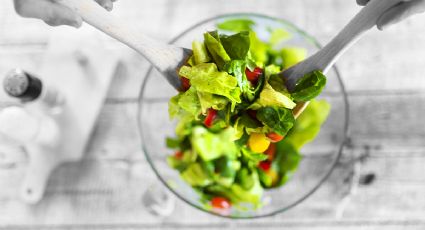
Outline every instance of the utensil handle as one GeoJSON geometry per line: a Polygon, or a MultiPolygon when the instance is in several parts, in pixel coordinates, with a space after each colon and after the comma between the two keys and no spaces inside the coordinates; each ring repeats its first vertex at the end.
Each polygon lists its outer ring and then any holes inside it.
{"type": "Polygon", "coordinates": [[[322,49],[317,53],[310,58],[316,61],[315,68],[321,70],[325,73],[329,70],[340,56],[364,35],[366,31],[367,31],[375,26],[380,16],[392,7],[403,1],[401,0],[372,0],[353,18],[335,38],[322,49]]]}
{"type": "Polygon", "coordinates": [[[105,10],[93,0],[57,0],[57,2],[77,12],[85,22],[132,48],[140,53],[158,69],[162,72],[167,71],[171,66],[175,68],[173,65],[177,66],[181,63],[185,56],[184,57],[183,49],[159,42],[145,35],[129,24],[121,20],[105,10]]]}

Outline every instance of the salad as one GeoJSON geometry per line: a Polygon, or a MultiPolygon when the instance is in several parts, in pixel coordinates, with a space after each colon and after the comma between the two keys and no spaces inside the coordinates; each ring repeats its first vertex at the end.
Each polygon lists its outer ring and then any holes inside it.
{"type": "Polygon", "coordinates": [[[258,208],[262,206],[263,191],[284,185],[296,170],[302,158],[300,152],[301,147],[314,139],[329,114],[330,106],[326,101],[313,100],[322,90],[326,83],[326,77],[318,70],[306,75],[297,82],[294,90],[290,92],[286,89],[284,80],[278,73],[304,59],[307,51],[299,47],[278,47],[286,40],[290,38],[291,34],[282,29],[270,30],[270,40],[262,41],[252,29],[254,25],[253,21],[237,19],[223,22],[217,26],[227,34],[221,34],[217,31],[205,32],[203,41],[193,41],[192,45],[193,55],[179,71],[182,83],[182,90],[169,100],[169,114],[172,119],[177,119],[176,136],[167,140],[167,146],[176,152],[167,158],[169,165],[180,173],[182,179],[196,190],[207,208],[222,210],[233,208],[258,208]],[[300,118],[294,119],[293,110],[298,102],[312,101],[300,118]]]}

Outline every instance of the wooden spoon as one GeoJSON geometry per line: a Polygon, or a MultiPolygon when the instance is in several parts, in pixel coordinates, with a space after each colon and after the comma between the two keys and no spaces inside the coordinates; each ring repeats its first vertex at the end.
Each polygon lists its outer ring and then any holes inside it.
{"type": "Polygon", "coordinates": [[[153,39],[145,35],[130,24],[123,21],[111,14],[92,0],[56,0],[56,2],[66,6],[76,11],[81,16],[84,21],[130,47],[141,54],[158,70],[162,73],[173,87],[177,89],[181,89],[181,83],[177,71],[187,60],[191,56],[192,52],[191,50],[167,44],[153,39]]]}
{"type": "MultiPolygon", "coordinates": [[[[316,53],[305,60],[286,70],[280,73],[286,80],[286,85],[289,91],[293,90],[297,81],[306,74],[316,70],[320,70],[326,74],[341,55],[365,34],[365,32],[372,28],[376,25],[377,21],[381,15],[392,7],[404,0],[372,0],[347,24],[337,36],[330,41],[327,45],[316,53]]],[[[295,117],[299,116],[309,103],[307,102],[302,102],[297,104],[293,111],[295,117]]],[[[365,66],[365,68],[370,68],[370,66],[365,66]]]]}

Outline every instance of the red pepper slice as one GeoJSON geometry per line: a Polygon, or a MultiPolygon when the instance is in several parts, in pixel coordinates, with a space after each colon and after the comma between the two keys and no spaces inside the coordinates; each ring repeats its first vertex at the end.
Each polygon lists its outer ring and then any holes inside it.
{"type": "Polygon", "coordinates": [[[217,115],[217,110],[211,109],[209,109],[207,113],[207,115],[204,121],[204,125],[209,128],[210,127],[212,126],[213,122],[217,115]]]}

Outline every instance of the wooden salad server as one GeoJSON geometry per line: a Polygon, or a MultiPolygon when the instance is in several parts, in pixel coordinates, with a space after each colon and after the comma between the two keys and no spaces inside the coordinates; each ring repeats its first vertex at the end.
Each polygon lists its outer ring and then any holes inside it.
{"type": "MultiPolygon", "coordinates": [[[[346,51],[366,33],[369,30],[375,26],[380,16],[392,7],[404,0],[372,0],[335,36],[328,44],[316,53],[305,60],[292,67],[287,69],[280,73],[286,80],[286,85],[289,91],[293,90],[297,81],[306,74],[316,70],[320,70],[325,74],[327,73],[342,54],[346,51]]],[[[295,117],[299,116],[309,103],[307,102],[302,102],[297,104],[293,112],[295,117]]]]}
{"type": "Polygon", "coordinates": [[[157,41],[141,33],[138,29],[114,16],[100,6],[95,1],[89,0],[57,0],[57,2],[74,10],[80,15],[85,22],[132,48],[141,54],[158,70],[162,73],[173,87],[177,89],[181,89],[181,83],[177,71],[188,59],[192,54],[191,50],[167,44],[163,42],[157,41]]]}

